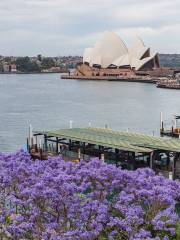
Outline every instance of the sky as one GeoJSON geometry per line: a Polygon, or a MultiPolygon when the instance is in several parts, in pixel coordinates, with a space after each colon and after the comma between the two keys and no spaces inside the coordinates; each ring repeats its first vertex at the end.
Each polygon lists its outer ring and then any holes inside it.
{"type": "Polygon", "coordinates": [[[47,56],[82,55],[84,48],[93,46],[98,38],[100,38],[104,31],[112,31],[116,33],[126,42],[129,47],[131,46],[135,37],[139,36],[144,40],[145,44],[160,53],[180,53],[180,0],[88,0],[0,0],[0,55],[33,56],[40,54],[47,56]]]}

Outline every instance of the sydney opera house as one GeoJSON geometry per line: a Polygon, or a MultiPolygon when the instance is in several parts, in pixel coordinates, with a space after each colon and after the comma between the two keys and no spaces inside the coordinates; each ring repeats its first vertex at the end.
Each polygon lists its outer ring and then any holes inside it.
{"type": "Polygon", "coordinates": [[[149,71],[153,71],[160,68],[159,58],[158,53],[151,51],[150,47],[145,46],[144,42],[140,38],[136,38],[136,39],[132,47],[128,48],[121,38],[116,34],[112,32],[105,32],[100,40],[97,41],[94,47],[85,49],[83,57],[83,63],[79,64],[75,72],[75,76],[85,76],[89,77],[98,76],[132,76],[142,72],[143,73],[149,71]]]}

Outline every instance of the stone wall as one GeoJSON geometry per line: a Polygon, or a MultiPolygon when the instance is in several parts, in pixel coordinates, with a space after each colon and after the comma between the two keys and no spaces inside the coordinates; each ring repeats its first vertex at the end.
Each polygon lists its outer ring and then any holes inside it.
{"type": "Polygon", "coordinates": [[[77,76],[86,76],[88,77],[101,76],[105,77],[103,76],[126,76],[128,77],[135,76],[135,72],[132,69],[128,68],[97,68],[91,67],[86,64],[79,64],[76,69],[74,74],[77,76]]]}
{"type": "Polygon", "coordinates": [[[161,77],[166,77],[173,76],[174,74],[175,69],[171,68],[156,68],[152,70],[140,71],[135,71],[129,68],[100,68],[90,67],[89,65],[85,64],[79,64],[76,69],[74,75],[75,73],[75,76],[95,77],[97,76],[106,77],[119,77],[123,76],[127,77],[131,77],[139,75],[140,76],[161,77]]]}

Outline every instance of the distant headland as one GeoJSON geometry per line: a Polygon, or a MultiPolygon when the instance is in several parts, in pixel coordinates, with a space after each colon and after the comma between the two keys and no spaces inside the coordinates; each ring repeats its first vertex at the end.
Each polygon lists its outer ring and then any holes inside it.
{"type": "MultiPolygon", "coordinates": [[[[43,57],[42,55],[38,55],[33,57],[25,56],[26,57],[10,56],[1,56],[0,54],[0,74],[10,74],[17,73],[15,74],[34,73],[68,73],[70,69],[74,69],[80,64],[84,61],[82,56],[72,56],[50,57],[43,57]]],[[[180,54],[159,54],[159,58],[160,66],[164,68],[176,69],[180,69],[180,54]]]]}
{"type": "Polygon", "coordinates": [[[36,73],[65,73],[69,71],[69,69],[74,68],[76,67],[77,63],[82,62],[81,57],[77,56],[72,56],[52,57],[43,57],[42,55],[38,55],[34,57],[27,57],[29,56],[24,57],[8,56],[0,56],[0,74],[11,74],[36,73]]]}

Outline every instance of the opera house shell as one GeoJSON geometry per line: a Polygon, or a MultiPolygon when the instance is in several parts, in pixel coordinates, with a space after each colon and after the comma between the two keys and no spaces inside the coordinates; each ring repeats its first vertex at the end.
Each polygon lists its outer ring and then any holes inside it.
{"type": "Polygon", "coordinates": [[[83,63],[93,68],[99,68],[108,69],[112,68],[121,69],[130,69],[136,71],[140,71],[151,70],[155,68],[159,68],[160,66],[158,53],[152,53],[150,48],[145,46],[144,42],[139,38],[137,37],[132,47],[133,48],[128,49],[126,45],[118,35],[112,32],[105,32],[100,40],[97,41],[94,47],[85,49],[83,57],[83,63]]]}

